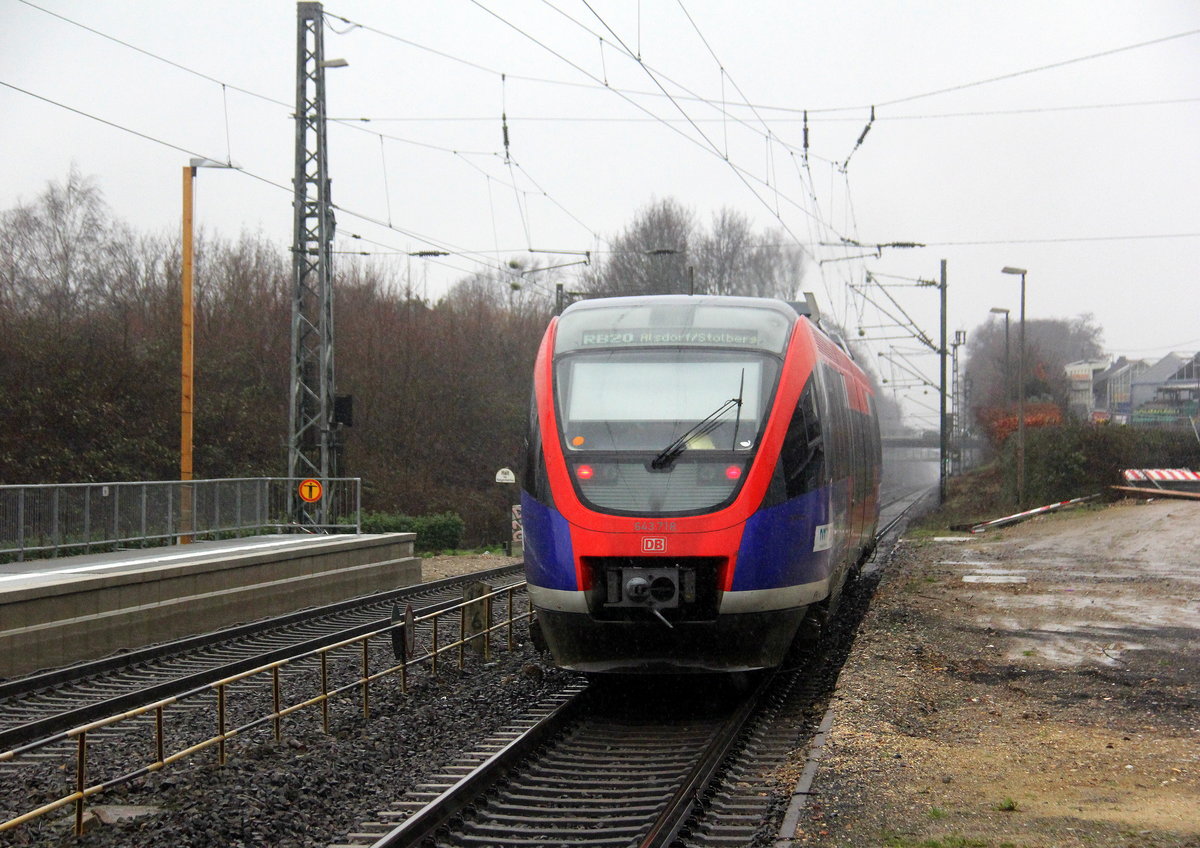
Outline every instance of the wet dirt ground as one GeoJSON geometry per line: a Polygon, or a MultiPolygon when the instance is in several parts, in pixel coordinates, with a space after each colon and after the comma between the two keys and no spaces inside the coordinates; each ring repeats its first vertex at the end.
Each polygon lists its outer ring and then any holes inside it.
{"type": "Polygon", "coordinates": [[[985,534],[912,535],[903,541],[889,564],[841,675],[833,702],[834,725],[794,840],[814,846],[1023,846],[1200,846],[1200,502],[1158,500],[1065,511],[985,534]]]}

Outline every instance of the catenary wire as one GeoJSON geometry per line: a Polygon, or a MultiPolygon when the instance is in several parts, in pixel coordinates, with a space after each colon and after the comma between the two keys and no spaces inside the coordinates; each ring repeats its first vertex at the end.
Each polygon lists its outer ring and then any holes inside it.
{"type": "MultiPolygon", "coordinates": [[[[28,0],[18,0],[25,5],[112,42],[204,80],[220,86],[224,97],[229,89],[291,110],[293,106],[289,103],[259,92],[229,83],[99,30],[33,3],[28,0]]],[[[124,131],[132,133],[146,139],[195,156],[200,154],[147,135],[57,102],[12,85],[6,85],[28,95],[124,131]]],[[[381,140],[386,137],[390,140],[453,154],[462,157],[470,155],[489,156],[497,155],[492,151],[467,151],[454,149],[389,135],[353,125],[350,121],[336,121],[354,129],[378,136],[381,140]]],[[[521,172],[536,186],[541,195],[571,217],[575,222],[594,235],[594,230],[585,224],[532,179],[527,170],[522,167],[521,172]]],[[[248,176],[265,181],[271,185],[291,191],[284,186],[262,178],[244,169],[239,169],[248,176]]],[[[226,130],[227,152],[231,155],[229,136],[228,114],[226,101],[226,130]]],[[[391,229],[406,234],[402,229],[391,227],[390,222],[391,215],[389,209],[387,226],[391,229]]],[[[353,210],[342,209],[348,214],[358,216],[353,210]]],[[[489,175],[477,168],[485,177],[489,175]]],[[[415,236],[423,241],[425,237],[415,236]]],[[[225,161],[229,163],[231,159],[227,157],[225,161]]],[[[352,25],[362,27],[361,23],[352,25]]],[[[464,252],[460,249],[455,252],[464,252]]],[[[514,190],[518,190],[514,184],[514,190]]]]}
{"type": "Polygon", "coordinates": [[[1120,53],[1138,49],[1200,34],[1200,29],[1194,29],[1158,38],[1093,53],[1083,56],[1024,69],[988,78],[938,89],[878,103],[879,107],[890,106],[947,93],[968,89],[1067,66],[1110,56],[1120,53]]]}
{"type": "MultiPolygon", "coordinates": [[[[198,158],[210,158],[199,152],[108,120],[1,80],[0,85],[62,109],[148,141],[198,158]]],[[[375,217],[338,204],[331,204],[331,208],[339,212],[441,249],[446,249],[453,254],[468,258],[484,256],[481,252],[464,248],[394,225],[375,217]]],[[[249,178],[290,194],[294,194],[293,188],[241,167],[234,167],[233,170],[249,178]]],[[[486,267],[496,267],[489,262],[476,259],[486,267]]]]}
{"type": "MultiPolygon", "coordinates": [[[[932,120],[1018,115],[1195,104],[1200,103],[1200,97],[1052,106],[901,115],[877,115],[876,122],[932,120]]],[[[625,123],[684,122],[683,118],[626,116],[519,115],[510,115],[511,120],[528,123],[541,122],[568,123],[625,123]]],[[[330,121],[400,122],[422,123],[427,122],[493,122],[494,116],[445,115],[420,117],[408,116],[367,116],[355,118],[343,117],[329,118],[330,121]]],[[[846,116],[842,117],[810,117],[810,122],[835,123],[859,122],[862,118],[846,116]]],[[[804,118],[799,114],[786,116],[772,116],[772,123],[802,122],[804,118]]],[[[721,117],[695,117],[697,123],[716,123],[726,120],[721,117]]],[[[769,110],[778,107],[758,106],[758,110],[769,110]]],[[[805,111],[788,108],[789,113],[805,111]]],[[[738,103],[728,103],[729,107],[739,107],[738,103]]]]}
{"type": "MultiPolygon", "coordinates": [[[[485,6],[478,0],[470,0],[471,3],[580,73],[599,84],[599,80],[592,73],[553,48],[485,6]]],[[[761,203],[763,198],[749,185],[749,178],[761,183],[747,170],[739,166],[731,160],[725,159],[718,148],[713,146],[701,130],[697,129],[704,141],[695,138],[670,124],[663,125],[706,152],[716,156],[726,163],[761,203]]],[[[618,94],[635,108],[652,117],[658,117],[646,107],[619,91],[610,88],[608,90],[618,94]]],[[[814,214],[802,205],[789,198],[785,197],[788,202],[804,214],[809,215],[814,214]]],[[[647,68],[647,72],[669,99],[671,96],[647,68]]],[[[633,55],[627,46],[621,45],[628,55],[633,55]]],[[[675,102],[676,107],[686,116],[686,112],[675,102]]],[[[634,60],[644,67],[640,60],[634,60]]]]}

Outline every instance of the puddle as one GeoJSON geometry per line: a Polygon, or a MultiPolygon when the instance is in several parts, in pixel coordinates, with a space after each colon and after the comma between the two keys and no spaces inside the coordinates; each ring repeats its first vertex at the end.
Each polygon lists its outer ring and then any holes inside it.
{"type": "Polygon", "coordinates": [[[1077,666],[1086,663],[1094,663],[1107,666],[1125,665],[1129,661],[1124,658],[1126,653],[1145,648],[1141,644],[1122,641],[1105,641],[1102,635],[1098,639],[1078,638],[1065,638],[1047,634],[1049,638],[1039,639],[1019,638],[1015,640],[1005,656],[1012,661],[1027,661],[1032,658],[1058,666],[1077,666]]]}

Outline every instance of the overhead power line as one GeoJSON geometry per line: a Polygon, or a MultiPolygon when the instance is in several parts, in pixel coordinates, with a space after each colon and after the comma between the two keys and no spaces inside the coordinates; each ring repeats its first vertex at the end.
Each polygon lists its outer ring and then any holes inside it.
{"type": "MultiPolygon", "coordinates": [[[[146,49],[27,0],[17,0],[24,5],[189,74],[240,93],[289,109],[294,105],[289,102],[225,81],[146,49]]],[[[1083,56],[883,102],[878,106],[888,106],[1040,72],[1200,34],[1200,28],[1083,56]]],[[[918,120],[1095,109],[1122,108],[1138,106],[1170,105],[1200,102],[1200,98],[1183,98],[1171,100],[1138,101],[1122,103],[1050,107],[925,115],[880,115],[877,120],[918,120]]],[[[326,11],[325,18],[345,22],[350,29],[359,28],[460,64],[491,74],[501,74],[498,70],[326,11]]],[[[720,108],[746,106],[765,127],[766,123],[758,111],[783,111],[797,114],[809,112],[815,121],[858,119],[821,117],[833,112],[862,110],[865,106],[820,108],[808,107],[789,107],[752,103],[734,82],[743,104],[721,102],[720,108]]],[[[664,96],[717,106],[715,98],[700,95],[678,86],[687,93],[670,95],[662,91],[627,89],[617,90],[600,81],[598,87],[635,96],[664,96]]],[[[535,83],[593,88],[598,86],[562,80],[509,74],[510,78],[535,83]]],[[[680,7],[715,60],[721,62],[682,3],[678,0],[680,7]]],[[[732,119],[744,124],[741,118],[724,114],[719,119],[689,119],[701,122],[732,119]]],[[[524,118],[521,120],[588,120],[583,118],[524,118]]],[[[658,116],[644,120],[670,121],[658,116]]],[[[566,15],[573,22],[586,29],[582,23],[566,15]]],[[[456,120],[451,117],[436,120],[456,120]]],[[[641,58],[629,53],[640,62],[641,58]]]]}
{"type": "Polygon", "coordinates": [[[890,106],[947,93],[968,89],[1067,66],[1097,59],[1200,34],[1200,29],[1194,29],[1167,36],[1098,52],[1074,58],[1028,68],[962,84],[955,85],[891,100],[876,104],[881,107],[890,106]]]}
{"type": "MultiPolygon", "coordinates": [[[[1200,104],[1200,97],[1054,106],[903,115],[876,115],[876,123],[1020,115],[1194,104],[1200,104]]],[[[684,123],[684,118],[628,116],[560,115],[515,115],[508,116],[511,120],[526,123],[546,122],[559,123],[684,123]]],[[[332,122],[352,122],[443,123],[464,122],[487,123],[494,122],[495,115],[444,115],[440,116],[373,116],[328,118],[332,122]]],[[[861,117],[837,117],[811,118],[812,123],[858,123],[861,117]]],[[[803,122],[804,118],[799,113],[792,116],[775,116],[770,119],[774,124],[803,122]]],[[[723,123],[726,119],[722,117],[702,118],[697,116],[694,121],[701,124],[723,123]]],[[[758,107],[765,110],[776,107],[758,107]]],[[[731,108],[740,104],[730,103],[731,108]]],[[[796,111],[788,108],[789,114],[796,111]]]]}
{"type": "MultiPolygon", "coordinates": [[[[693,127],[703,140],[698,139],[665,122],[666,127],[706,152],[716,156],[724,162],[766,208],[774,214],[769,205],[749,184],[750,180],[762,183],[753,173],[724,156],[720,149],[692,122],[693,127]]],[[[586,77],[600,85],[601,80],[588,70],[518,26],[482,4],[479,0],[471,0],[472,4],[586,77]]],[[[625,55],[637,62],[685,118],[689,117],[680,105],[664,87],[651,70],[613,33],[625,55]]],[[[643,105],[617,90],[608,88],[638,110],[654,118],[659,117],[643,105]]],[[[815,214],[789,196],[786,201],[804,214],[811,217],[815,214]]],[[[777,215],[782,227],[799,243],[803,244],[777,215]]],[[[830,230],[834,229],[831,225],[825,224],[830,230]]]]}
{"type": "MultiPolygon", "coordinates": [[[[483,252],[467,249],[391,224],[378,218],[344,206],[333,204],[333,208],[337,211],[432,246],[446,250],[454,255],[473,259],[485,267],[503,269],[489,260],[477,258],[485,256],[483,252]]],[[[218,160],[199,152],[100,117],[0,80],[0,85],[70,112],[159,145],[194,157],[218,160]]],[[[232,169],[238,173],[291,195],[295,192],[292,187],[275,181],[239,166],[232,169]]]]}
{"type": "MultiPolygon", "coordinates": [[[[680,103],[668,92],[654,72],[638,58],[637,63],[695,130],[704,141],[699,145],[723,160],[754,196],[779,222],[783,229],[798,245],[805,246],[782,218],[777,209],[772,209],[770,205],[750,183],[747,177],[749,172],[735,165],[693,120],[680,103]]],[[[628,47],[595,10],[587,0],[583,0],[584,4],[622,46],[627,54],[632,56],[633,52],[628,47]]],[[[794,201],[789,202],[811,217],[816,217],[814,213],[794,201]]],[[[756,179],[770,189],[770,183],[756,179]]],[[[776,188],[776,198],[780,196],[776,188]]],[[[473,0],[477,5],[479,0],[473,0]]],[[[833,231],[832,225],[827,225],[833,231]]]]}
{"type": "MultiPolygon", "coordinates": [[[[290,110],[294,104],[222,80],[121,39],[26,0],[18,0],[28,6],[109,41],[221,87],[223,93],[230,89],[290,110]]],[[[500,156],[496,151],[473,151],[450,148],[387,134],[354,125],[360,119],[346,120],[331,119],[349,128],[378,137],[381,143],[385,139],[446,153],[456,156],[489,179],[493,178],[465,157],[472,156],[500,156]]],[[[7,83],[0,83],[27,95],[160,145],[199,157],[197,152],[113,122],[7,83]]],[[[538,194],[557,207],[595,238],[599,236],[534,180],[528,170],[511,160],[509,170],[515,165],[536,189],[538,194]]],[[[348,214],[373,223],[379,223],[399,233],[431,243],[427,237],[412,234],[391,225],[390,220],[384,223],[351,210],[343,210],[348,214]]],[[[288,192],[292,189],[238,167],[247,176],[288,192]]],[[[469,256],[472,252],[456,248],[455,254],[469,256]]],[[[227,144],[229,135],[228,111],[226,106],[226,130],[227,144]]],[[[522,191],[513,183],[504,183],[518,192],[522,191]]],[[[353,23],[353,27],[371,28],[353,23]]],[[[215,160],[220,158],[204,156],[215,160]]]]}
{"type": "MultiPolygon", "coordinates": [[[[697,94],[679,86],[684,93],[668,95],[661,91],[612,87],[599,78],[591,77],[591,83],[508,73],[508,79],[540,84],[591,89],[604,89],[631,97],[672,97],[677,101],[702,103],[717,109],[743,106],[755,112],[777,111],[799,115],[808,111],[811,121],[856,121],[860,118],[830,117],[840,112],[860,112],[870,108],[870,104],[825,107],[807,106],[784,106],[746,101],[740,104],[697,94]]],[[[875,106],[891,106],[949,92],[966,89],[1108,56],[1198,34],[1200,30],[1190,30],[1160,38],[969,82],[878,103],[875,106]]],[[[1198,102],[1199,98],[1088,105],[923,115],[879,115],[876,121],[936,119],[940,118],[1096,109],[1198,102]]],[[[346,18],[326,11],[327,16],[454,62],[498,76],[501,71],[346,18]]],[[[595,37],[599,35],[582,23],[551,4],[545,4],[595,37]]],[[[641,63],[641,56],[629,51],[628,56],[641,63]]],[[[743,120],[735,115],[726,117],[744,124],[743,120]]],[[[551,118],[546,120],[588,120],[551,118]]],[[[656,70],[661,78],[670,79],[656,70]]],[[[671,119],[650,118],[665,121],[671,119]]]]}
{"type": "Polygon", "coordinates": [[[1200,238],[1200,232],[1179,233],[1139,234],[1066,237],[984,240],[940,241],[925,242],[925,246],[930,247],[1008,245],[1041,244],[1096,242],[1166,239],[1200,238]]]}
{"type": "Polygon", "coordinates": [[[293,108],[293,104],[221,80],[120,39],[26,0],[17,0],[25,5],[110,41],[208,81],[239,92],[289,109],[293,108]]]}
{"type": "Polygon", "coordinates": [[[215,161],[220,161],[218,157],[209,157],[198,152],[96,116],[20,87],[0,80],[1,85],[41,101],[124,132],[189,155],[193,157],[211,159],[215,161]]]}

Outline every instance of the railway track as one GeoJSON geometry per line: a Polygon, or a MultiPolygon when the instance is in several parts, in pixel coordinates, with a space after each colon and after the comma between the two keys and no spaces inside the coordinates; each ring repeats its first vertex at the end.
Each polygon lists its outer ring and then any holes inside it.
{"type": "Polygon", "coordinates": [[[0,751],[12,749],[103,717],[117,714],[166,698],[176,696],[251,669],[297,656],[387,626],[394,605],[413,604],[419,616],[462,601],[462,587],[469,582],[491,581],[503,586],[523,579],[520,564],[476,573],[466,577],[447,579],[313,609],[161,645],[144,648],[95,661],[0,683],[0,751]]]}
{"type": "MultiPolygon", "coordinates": [[[[557,701],[543,704],[537,715],[483,744],[363,823],[329,848],[400,848],[404,846],[525,846],[550,844],[600,846],[747,846],[761,840],[780,810],[777,802],[791,787],[781,787],[776,771],[808,743],[820,717],[819,703],[832,687],[851,637],[874,587],[870,576],[854,583],[836,626],[826,635],[820,650],[814,642],[799,645],[782,670],[753,677],[748,692],[715,694],[714,681],[705,679],[697,690],[677,691],[697,683],[678,678],[656,692],[641,680],[621,678],[607,691],[592,689],[566,692],[557,701]]],[[[887,539],[929,492],[922,486],[887,502],[878,538],[887,539]]]]}
{"type": "MultiPolygon", "coordinates": [[[[748,845],[774,813],[769,802],[781,793],[771,769],[788,763],[788,756],[804,745],[815,700],[805,679],[817,679],[809,667],[799,663],[796,671],[782,670],[764,691],[752,721],[724,725],[724,754],[705,755],[702,750],[723,733],[718,726],[730,718],[690,713],[686,727],[670,727],[657,721],[656,698],[647,696],[599,715],[606,722],[580,734],[581,751],[620,751],[619,764],[605,789],[603,775],[582,774],[580,765],[588,758],[565,743],[560,761],[541,774],[542,783],[522,792],[513,782],[540,754],[557,748],[557,736],[545,735],[540,742],[517,741],[539,716],[517,722],[504,737],[472,745],[455,764],[441,770],[347,838],[352,845],[431,844],[471,845],[540,844],[681,844],[701,846],[748,845]],[[633,798],[628,777],[635,761],[639,780],[646,780],[641,806],[621,813],[610,807],[599,817],[609,822],[626,819],[614,842],[589,841],[594,827],[585,825],[577,835],[546,842],[546,820],[523,827],[528,841],[507,843],[497,838],[520,829],[515,819],[488,819],[494,814],[514,816],[524,807],[554,807],[543,801],[557,781],[584,780],[597,782],[575,787],[575,806],[549,812],[549,821],[570,830],[587,820],[584,809],[606,798],[622,803],[633,798]],[[506,749],[508,754],[474,779],[475,797],[451,789],[506,749]],[[408,825],[408,842],[378,842],[409,820],[437,823],[418,837],[419,824],[408,825]],[[423,812],[442,796],[459,798],[437,812],[423,812]],[[443,841],[458,826],[465,828],[458,841],[443,841]],[[661,842],[638,842],[660,833],[661,842]],[[626,840],[632,827],[638,833],[632,841],[626,840]],[[772,725],[769,714],[784,716],[772,725]],[[687,750],[682,760],[672,755],[687,750]]],[[[375,630],[389,622],[392,604],[409,602],[429,607],[461,600],[461,583],[481,579],[497,584],[520,581],[520,566],[430,584],[387,596],[374,596],[364,610],[315,610],[307,614],[340,622],[323,634],[310,631],[308,623],[292,619],[254,639],[259,648],[234,658],[227,637],[195,648],[203,655],[215,657],[207,668],[194,669],[195,656],[175,667],[217,679],[244,665],[261,666],[276,651],[298,653],[315,641],[336,642],[349,628],[375,630]]],[[[87,665],[64,670],[81,700],[65,712],[60,701],[57,722],[74,728],[89,708],[108,716],[114,703],[110,685],[146,690],[141,668],[167,661],[166,657],[123,656],[105,661],[114,665],[98,677],[87,665]]],[[[0,686],[7,697],[0,705],[0,733],[32,724],[13,722],[3,710],[13,703],[55,702],[50,683],[39,687],[29,678],[0,686]],[[23,685],[26,695],[11,693],[23,685]]],[[[578,725],[583,713],[564,705],[577,694],[569,692],[540,712],[558,712],[578,725]]],[[[881,537],[893,527],[895,514],[920,500],[913,494],[902,503],[885,505],[881,537]]],[[[184,690],[194,682],[178,672],[168,684],[184,690]]],[[[711,703],[710,691],[691,697],[693,703],[711,703]]],[[[580,696],[579,703],[604,701],[594,693],[580,696]]],[[[88,744],[105,740],[92,732],[88,744]]],[[[156,650],[174,655],[171,645],[156,650]]],[[[238,633],[234,644],[252,635],[238,633]]],[[[47,747],[46,756],[62,756],[47,747]]]]}
{"type": "MultiPolygon", "coordinates": [[[[501,848],[541,845],[731,848],[768,843],[792,785],[781,777],[797,751],[808,747],[843,658],[836,637],[821,645],[802,645],[780,671],[741,680],[742,690],[734,679],[675,680],[655,688],[628,678],[601,688],[567,690],[497,736],[493,736],[364,821],[328,848],[398,848],[402,846],[495,846],[501,848]]],[[[857,624],[856,612],[842,629],[842,636],[857,624]]]]}
{"type": "Polygon", "coordinates": [[[491,741],[500,747],[476,765],[468,757],[453,771],[429,782],[354,834],[353,840],[338,844],[382,848],[424,845],[475,846],[573,845],[588,846],[661,846],[671,844],[695,810],[715,774],[771,685],[771,675],[758,675],[747,691],[724,691],[712,680],[646,685],[628,680],[564,693],[559,704],[547,704],[540,719],[508,742],[491,741]],[[389,823],[418,805],[399,825],[389,823]]]}

